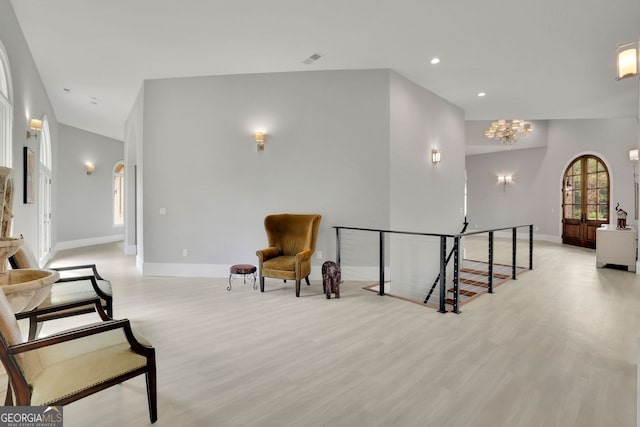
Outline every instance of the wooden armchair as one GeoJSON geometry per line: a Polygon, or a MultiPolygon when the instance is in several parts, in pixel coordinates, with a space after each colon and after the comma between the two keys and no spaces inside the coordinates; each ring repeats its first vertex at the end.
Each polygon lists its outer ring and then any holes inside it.
{"type": "MultiPolygon", "coordinates": [[[[16,318],[4,294],[0,290],[0,357],[9,378],[5,406],[28,406],[48,406],[65,405],[142,374],[146,376],[148,402],[151,423],[157,421],[156,374],[155,349],[135,337],[128,320],[112,320],[104,313],[100,299],[96,298],[90,302],[105,321],[52,335],[45,338],[24,342],[16,318]]],[[[67,309],[82,304],[87,305],[87,300],[69,304],[67,309]]]]}
{"type": "Polygon", "coordinates": [[[269,247],[256,252],[259,262],[260,290],[264,293],[264,278],[268,277],[295,280],[296,284],[296,297],[300,297],[300,284],[303,277],[310,286],[308,277],[311,271],[311,258],[315,250],[321,215],[313,214],[278,214],[266,216],[264,223],[269,247]]]}
{"type": "MultiPolygon", "coordinates": [[[[17,314],[18,319],[29,318],[29,339],[33,340],[38,336],[43,322],[50,320],[94,312],[93,304],[75,305],[71,309],[67,305],[76,302],[90,300],[97,297],[100,299],[102,307],[109,317],[113,317],[113,300],[110,282],[102,277],[98,272],[95,264],[54,268],[49,269],[61,272],[71,272],[83,274],[79,276],[61,278],[52,286],[50,296],[46,299],[36,308],[30,311],[17,314]]],[[[39,268],[38,263],[26,240],[15,255],[9,258],[10,265],[14,269],[39,268]]]]}

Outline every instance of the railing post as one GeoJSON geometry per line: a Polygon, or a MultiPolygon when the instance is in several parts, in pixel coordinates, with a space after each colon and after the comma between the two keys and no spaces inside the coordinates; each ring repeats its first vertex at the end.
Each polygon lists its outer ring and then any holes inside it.
{"type": "Polygon", "coordinates": [[[446,313],[446,255],[446,236],[440,236],[440,269],[439,306],[439,313],[446,313]]]}
{"type": "Polygon", "coordinates": [[[488,292],[493,294],[493,279],[494,253],[494,232],[490,230],[489,234],[488,261],[488,292]]]}
{"type": "Polygon", "coordinates": [[[384,271],[384,232],[380,231],[379,236],[379,254],[380,258],[379,263],[379,296],[385,296],[384,271]]]}
{"type": "Polygon", "coordinates": [[[337,265],[341,265],[341,261],[340,244],[340,228],[338,227],[336,227],[336,261],[337,265]]]}
{"type": "Polygon", "coordinates": [[[454,239],[454,258],[453,285],[454,289],[453,306],[453,312],[460,315],[459,306],[459,243],[460,237],[456,236],[454,239]]]}
{"type": "Polygon", "coordinates": [[[512,230],[512,280],[516,280],[516,255],[517,239],[517,230],[515,226],[512,230]]]}
{"type": "Polygon", "coordinates": [[[533,268],[533,224],[529,225],[529,270],[532,270],[533,268]]]}

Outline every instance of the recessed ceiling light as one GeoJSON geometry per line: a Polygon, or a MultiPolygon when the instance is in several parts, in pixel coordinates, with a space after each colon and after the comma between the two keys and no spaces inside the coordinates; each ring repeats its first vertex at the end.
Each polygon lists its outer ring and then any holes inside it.
{"type": "Polygon", "coordinates": [[[486,93],[484,92],[480,92],[476,95],[479,97],[483,97],[486,96],[486,93]]]}
{"type": "Polygon", "coordinates": [[[307,65],[309,65],[323,57],[323,55],[318,53],[315,53],[313,54],[304,60],[302,62],[307,65]]]}
{"type": "Polygon", "coordinates": [[[438,64],[440,61],[440,59],[436,57],[435,57],[430,60],[430,62],[433,66],[434,65],[438,64]]]}

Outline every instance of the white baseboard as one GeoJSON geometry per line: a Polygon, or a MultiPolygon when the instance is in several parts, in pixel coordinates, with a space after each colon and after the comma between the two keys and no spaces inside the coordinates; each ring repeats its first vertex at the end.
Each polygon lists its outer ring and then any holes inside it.
{"type": "MultiPolygon", "coordinates": [[[[221,264],[191,264],[169,263],[143,263],[141,271],[144,276],[161,276],[184,277],[197,277],[228,278],[231,265],[221,264]]],[[[341,272],[343,280],[368,280],[377,281],[379,278],[379,272],[378,267],[372,266],[355,267],[349,266],[342,266],[341,272]]],[[[313,265],[309,280],[322,280],[322,276],[321,265],[313,265]]],[[[388,281],[390,277],[390,270],[387,266],[385,269],[385,277],[388,281]]]]}
{"type": "Polygon", "coordinates": [[[53,249],[53,252],[57,252],[57,251],[76,248],[108,243],[116,242],[124,240],[124,235],[111,235],[107,236],[83,239],[66,241],[58,242],[53,249]]]}
{"type": "Polygon", "coordinates": [[[142,266],[142,274],[145,276],[162,276],[185,277],[204,277],[221,278],[229,276],[229,269],[232,265],[208,264],[193,264],[171,263],[145,263],[142,266]]]}
{"type": "Polygon", "coordinates": [[[48,252],[48,254],[39,261],[39,265],[42,267],[45,267],[55,256],[57,252],[57,251],[52,249],[52,250],[48,252]]]}
{"type": "Polygon", "coordinates": [[[137,253],[137,248],[135,244],[133,245],[129,245],[125,244],[125,246],[124,250],[126,255],[136,255],[137,253]]]}
{"type": "MultiPolygon", "coordinates": [[[[533,238],[534,241],[546,241],[554,243],[562,243],[562,238],[559,236],[550,235],[535,233],[534,231],[533,238]]],[[[503,238],[512,238],[512,231],[498,231],[494,233],[494,237],[503,238]]],[[[529,240],[529,232],[520,232],[522,233],[517,232],[515,237],[519,240],[529,240]]]]}

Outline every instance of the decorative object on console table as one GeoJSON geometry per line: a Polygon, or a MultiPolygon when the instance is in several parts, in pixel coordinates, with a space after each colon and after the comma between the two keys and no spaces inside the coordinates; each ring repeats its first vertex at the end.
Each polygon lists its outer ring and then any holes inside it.
{"type": "Polygon", "coordinates": [[[615,209],[617,213],[617,224],[616,228],[619,230],[623,230],[626,229],[626,224],[627,212],[625,211],[621,208],[619,208],[620,204],[618,202],[615,209]]]}
{"type": "Polygon", "coordinates": [[[608,264],[622,266],[626,266],[629,272],[635,272],[636,268],[636,238],[637,236],[633,227],[629,227],[624,229],[615,229],[613,225],[605,224],[596,230],[596,267],[601,268],[608,264]]]}
{"type": "Polygon", "coordinates": [[[23,150],[24,150],[24,160],[23,177],[24,181],[23,190],[24,194],[23,201],[26,204],[30,204],[34,203],[35,199],[35,184],[34,180],[35,174],[35,154],[33,150],[25,146],[23,150]]]}

